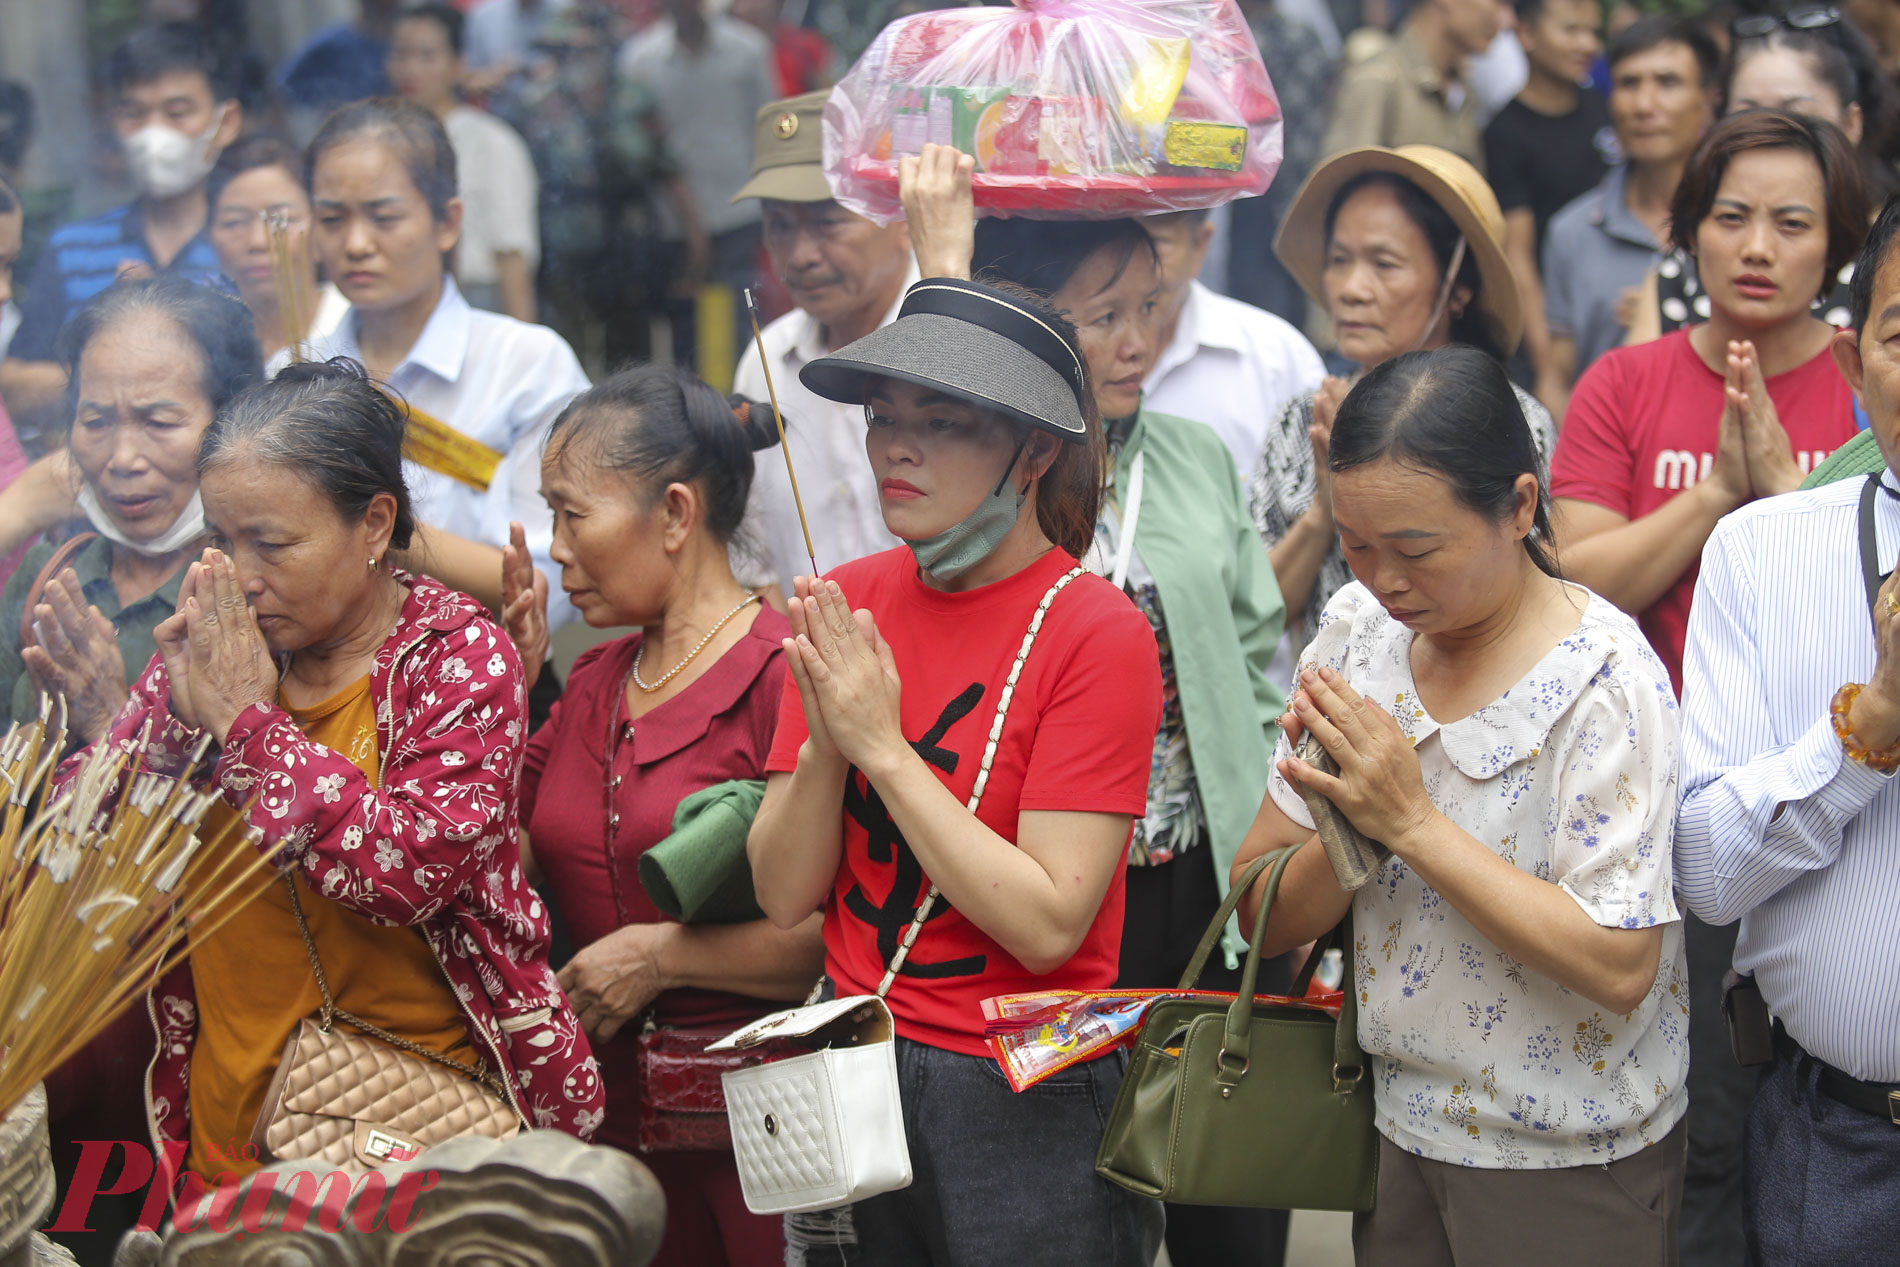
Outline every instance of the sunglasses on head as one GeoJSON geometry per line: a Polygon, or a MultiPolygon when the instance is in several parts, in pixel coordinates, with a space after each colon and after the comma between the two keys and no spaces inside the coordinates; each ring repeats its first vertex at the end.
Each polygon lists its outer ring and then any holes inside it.
{"type": "Polygon", "coordinates": [[[1731,35],[1737,39],[1763,38],[1780,28],[1801,31],[1816,30],[1838,25],[1842,20],[1840,9],[1829,6],[1814,6],[1794,9],[1784,14],[1756,14],[1737,16],[1730,24],[1731,35]]]}

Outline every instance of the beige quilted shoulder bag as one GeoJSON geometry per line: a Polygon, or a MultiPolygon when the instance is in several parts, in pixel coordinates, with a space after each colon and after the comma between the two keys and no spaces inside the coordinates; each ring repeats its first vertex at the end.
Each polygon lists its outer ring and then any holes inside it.
{"type": "Polygon", "coordinates": [[[524,1125],[500,1079],[488,1071],[485,1060],[468,1066],[371,1024],[335,1005],[294,882],[285,876],[292,908],[323,1000],[317,1014],[302,1020],[287,1042],[251,1137],[262,1162],[311,1159],[352,1172],[410,1159],[425,1148],[471,1133],[504,1140],[517,1134],[524,1125]],[[360,1032],[347,1032],[338,1022],[360,1032]]]}

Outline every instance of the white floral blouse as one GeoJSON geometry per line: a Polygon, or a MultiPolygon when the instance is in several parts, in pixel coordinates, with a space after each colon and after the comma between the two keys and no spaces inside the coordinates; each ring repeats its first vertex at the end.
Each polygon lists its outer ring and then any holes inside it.
{"type": "MultiPolygon", "coordinates": [[[[1394,1144],[1433,1160],[1482,1168],[1552,1168],[1608,1163],[1658,1142],[1686,1109],[1688,992],[1681,926],[1671,887],[1671,847],[1677,796],[1677,715],[1668,675],[1631,618],[1592,595],[1580,625],[1504,695],[1462,720],[1441,725],[1420,705],[1410,667],[1411,631],[1393,620],[1362,585],[1353,581],[1332,597],[1300,668],[1331,667],[1395,717],[1416,746],[1428,794],[1443,814],[1519,868],[1564,890],[1599,925],[1631,929],[1667,924],[1656,982],[1641,1006],[1629,1015],[1614,1015],[1506,955],[1400,860],[1392,856],[1352,903],[1360,1041],[1374,1060],[1378,1128],[1394,1144]]],[[[1312,824],[1300,795],[1275,771],[1269,793],[1295,823],[1312,824]]]]}

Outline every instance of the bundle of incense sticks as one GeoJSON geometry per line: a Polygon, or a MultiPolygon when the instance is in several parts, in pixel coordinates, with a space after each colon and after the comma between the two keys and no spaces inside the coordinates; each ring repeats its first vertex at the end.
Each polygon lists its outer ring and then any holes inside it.
{"type": "Polygon", "coordinates": [[[286,341],[291,362],[301,362],[309,358],[308,325],[313,274],[307,248],[307,235],[292,239],[288,211],[277,209],[265,213],[274,285],[276,293],[280,325],[286,341]]]}
{"type": "Polygon", "coordinates": [[[11,727],[0,741],[0,980],[0,1114],[10,1110],[38,1083],[74,1055],[186,954],[188,934],[202,938],[247,904],[278,876],[258,844],[262,835],[237,815],[225,832],[206,842],[196,830],[219,794],[192,789],[189,777],[201,768],[210,740],[203,741],[178,779],[144,769],[142,742],[130,752],[101,745],[83,759],[76,776],[55,791],[52,774],[67,741],[64,701],[45,701],[38,721],[11,727]]]}

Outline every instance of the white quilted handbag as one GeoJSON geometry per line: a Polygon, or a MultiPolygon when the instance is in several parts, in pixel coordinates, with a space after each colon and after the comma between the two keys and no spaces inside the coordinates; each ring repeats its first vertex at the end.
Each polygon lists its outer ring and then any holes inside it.
{"type": "MultiPolygon", "coordinates": [[[[722,1074],[734,1151],[746,1206],[755,1214],[795,1213],[834,1208],[909,1186],[913,1178],[899,1092],[892,1014],[884,1001],[939,894],[933,883],[923,899],[874,994],[849,996],[778,1012],[747,1025],[710,1046],[707,1051],[740,1050],[768,1042],[805,1049],[798,1054],[722,1074]]],[[[1040,600],[1001,694],[967,808],[974,814],[982,796],[1018,679],[1052,601],[1065,586],[1086,572],[1078,566],[1057,580],[1040,600]]]]}

